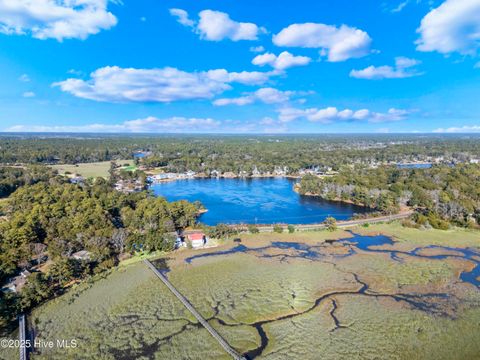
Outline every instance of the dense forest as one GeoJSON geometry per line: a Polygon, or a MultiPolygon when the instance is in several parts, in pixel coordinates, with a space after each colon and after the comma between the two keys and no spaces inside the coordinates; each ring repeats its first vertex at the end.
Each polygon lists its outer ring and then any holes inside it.
{"type": "Polygon", "coordinates": [[[188,170],[207,172],[215,170],[222,172],[231,171],[237,173],[241,171],[251,172],[256,167],[260,172],[273,171],[275,167],[288,167],[288,172],[294,173],[300,169],[315,167],[338,169],[343,165],[355,163],[369,164],[381,162],[401,162],[438,158],[445,162],[467,162],[471,159],[480,157],[480,137],[475,135],[450,136],[396,135],[381,134],[383,135],[304,135],[224,136],[190,135],[179,136],[115,135],[77,135],[50,136],[18,135],[5,135],[0,137],[0,163],[9,164],[63,163],[67,164],[124,159],[132,159],[135,153],[141,151],[150,154],[142,160],[146,166],[163,166],[167,171],[182,172],[188,170]]]}
{"type": "Polygon", "coordinates": [[[372,208],[386,214],[397,213],[401,206],[407,206],[418,210],[415,219],[418,224],[428,224],[437,228],[448,228],[448,222],[463,226],[472,226],[480,221],[480,166],[475,164],[461,165],[454,166],[435,166],[429,169],[401,169],[390,166],[384,166],[374,169],[370,169],[362,167],[345,167],[335,176],[321,178],[309,175],[303,177],[299,185],[298,189],[301,194],[314,194],[329,200],[347,201],[372,208]]]}
{"type": "Polygon", "coordinates": [[[32,185],[28,183],[16,190],[2,205],[3,216],[0,220],[0,283],[4,283],[9,278],[17,275],[23,270],[46,266],[46,271],[36,271],[29,275],[27,283],[19,295],[11,293],[0,293],[0,322],[11,320],[17,311],[24,311],[57,293],[62,291],[66,284],[105,270],[115,265],[123,254],[139,250],[173,250],[175,236],[171,232],[195,223],[198,210],[197,205],[183,201],[169,203],[164,198],[151,196],[146,192],[126,194],[113,190],[107,181],[99,178],[95,182],[78,185],[69,183],[60,177],[52,177],[46,181],[41,181],[32,185]],[[79,251],[88,254],[87,259],[76,259],[73,255],[79,251]]]}
{"type": "Polygon", "coordinates": [[[31,185],[41,181],[47,181],[56,175],[54,171],[44,166],[31,165],[24,168],[18,167],[0,167],[0,199],[8,196],[21,186],[26,185],[31,185]]]}

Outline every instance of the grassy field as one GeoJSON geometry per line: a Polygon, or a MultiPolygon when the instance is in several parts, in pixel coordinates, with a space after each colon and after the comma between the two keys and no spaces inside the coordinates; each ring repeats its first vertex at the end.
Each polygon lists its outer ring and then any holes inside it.
{"type": "MultiPolygon", "coordinates": [[[[95,177],[99,177],[108,178],[109,174],[110,165],[110,161],[104,161],[106,162],[83,163],[75,165],[52,165],[51,167],[56,170],[62,175],[68,172],[72,174],[77,174],[85,178],[95,177]]],[[[128,164],[125,168],[129,171],[133,171],[135,169],[133,160],[117,160],[116,163],[121,166],[128,164]]]]}
{"type": "MultiPolygon", "coordinates": [[[[169,256],[169,279],[234,348],[253,357],[269,359],[422,359],[478,359],[480,354],[480,288],[458,280],[460,273],[472,269],[472,263],[456,256],[441,260],[407,255],[405,251],[433,244],[463,248],[476,248],[480,253],[480,232],[458,230],[447,231],[406,229],[397,224],[388,224],[353,229],[355,233],[374,234],[383,233],[394,237],[398,242],[392,245],[377,246],[374,251],[362,250],[347,242],[328,245],[324,240],[350,238],[352,234],[342,230],[332,233],[325,231],[288,234],[268,234],[242,235],[243,252],[231,240],[216,248],[201,250],[184,249],[169,256]],[[393,257],[388,250],[401,251],[393,257]]],[[[116,270],[106,278],[91,284],[84,284],[64,296],[37,309],[32,316],[37,333],[44,339],[61,338],[76,338],[80,340],[80,348],[66,351],[59,349],[35,355],[32,359],[131,359],[223,359],[228,357],[209,335],[142,263],[135,263],[116,270]]]]}

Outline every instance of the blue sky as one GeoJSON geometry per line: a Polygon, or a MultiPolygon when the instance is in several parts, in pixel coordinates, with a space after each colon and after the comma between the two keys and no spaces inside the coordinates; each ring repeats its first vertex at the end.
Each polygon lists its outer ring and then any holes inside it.
{"type": "Polygon", "coordinates": [[[120,0],[0,0],[0,131],[108,132],[311,133],[364,132],[480,132],[480,55],[480,0],[400,0],[396,1],[298,0],[186,1],[120,0]]]}

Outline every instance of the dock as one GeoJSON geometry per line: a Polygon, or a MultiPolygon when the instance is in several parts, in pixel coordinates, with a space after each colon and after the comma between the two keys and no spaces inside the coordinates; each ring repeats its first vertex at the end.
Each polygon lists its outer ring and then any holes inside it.
{"type": "Polygon", "coordinates": [[[22,314],[19,317],[19,359],[22,360],[27,360],[28,358],[26,342],[26,323],[25,316],[26,315],[22,314]]]}
{"type": "Polygon", "coordinates": [[[168,288],[182,303],[193,315],[199,322],[217,341],[224,350],[236,360],[247,360],[244,356],[240,354],[227,343],[227,342],[206,320],[190,303],[173,285],[149,260],[145,259],[144,262],[154,273],[168,288]]]}

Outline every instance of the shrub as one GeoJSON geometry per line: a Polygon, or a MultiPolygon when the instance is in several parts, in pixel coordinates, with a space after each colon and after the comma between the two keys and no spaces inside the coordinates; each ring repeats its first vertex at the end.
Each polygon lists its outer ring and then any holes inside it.
{"type": "Polygon", "coordinates": [[[288,225],[288,232],[290,233],[294,233],[295,231],[295,227],[292,225],[288,225]]]}
{"type": "Polygon", "coordinates": [[[283,229],[284,230],[282,226],[278,224],[275,224],[273,227],[273,231],[276,233],[283,233],[283,229]]]}
{"type": "Polygon", "coordinates": [[[249,225],[248,226],[248,230],[251,234],[255,234],[259,233],[259,231],[258,227],[252,224],[251,224],[249,225]]]}
{"type": "Polygon", "coordinates": [[[404,219],[401,223],[403,227],[412,228],[420,228],[420,225],[416,223],[409,219],[404,219]]]}
{"type": "Polygon", "coordinates": [[[217,226],[211,227],[207,229],[207,234],[209,237],[218,239],[227,238],[238,233],[238,230],[225,224],[218,224],[217,226]]]}
{"type": "Polygon", "coordinates": [[[332,232],[336,230],[337,228],[337,226],[336,219],[332,217],[327,217],[324,222],[325,225],[327,230],[332,232]]]}

